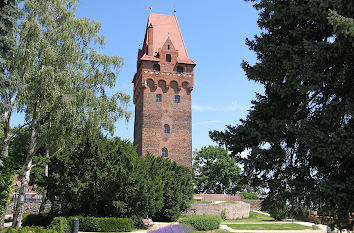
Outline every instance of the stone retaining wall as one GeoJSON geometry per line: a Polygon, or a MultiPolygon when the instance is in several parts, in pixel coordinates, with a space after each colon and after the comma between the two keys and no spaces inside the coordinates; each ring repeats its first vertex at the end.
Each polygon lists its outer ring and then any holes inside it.
{"type": "Polygon", "coordinates": [[[194,194],[193,197],[195,200],[208,201],[241,201],[243,198],[244,197],[240,195],[222,194],[194,194]]]}
{"type": "MultiPolygon", "coordinates": [[[[24,213],[38,213],[41,203],[39,202],[28,202],[24,203],[24,213]]],[[[7,208],[6,215],[10,215],[13,214],[14,208],[14,204],[12,201],[8,206],[7,208]]],[[[48,202],[46,205],[46,209],[49,209],[51,205],[48,202]]]]}
{"type": "Polygon", "coordinates": [[[242,202],[249,203],[250,205],[250,210],[252,211],[257,210],[261,210],[261,204],[263,200],[249,200],[243,199],[242,202]]]}
{"type": "Polygon", "coordinates": [[[226,218],[229,219],[241,218],[245,217],[249,217],[250,208],[250,204],[240,201],[237,202],[233,204],[229,203],[211,204],[192,204],[191,208],[187,210],[187,211],[182,214],[187,215],[201,215],[205,214],[208,215],[221,216],[221,213],[224,209],[226,212],[226,218]]]}

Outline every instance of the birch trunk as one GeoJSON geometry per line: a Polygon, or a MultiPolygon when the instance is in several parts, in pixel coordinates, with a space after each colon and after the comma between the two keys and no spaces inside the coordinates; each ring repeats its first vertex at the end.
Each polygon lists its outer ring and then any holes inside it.
{"type": "Polygon", "coordinates": [[[6,111],[3,115],[4,117],[4,122],[3,128],[4,134],[3,145],[2,156],[4,157],[8,157],[8,153],[10,138],[10,124],[11,112],[7,113],[6,111]]]}
{"type": "MultiPolygon", "coordinates": [[[[39,210],[39,212],[44,212],[46,203],[47,201],[47,186],[48,188],[47,184],[45,188],[43,191],[42,196],[42,200],[39,210]]],[[[49,174],[49,167],[47,163],[45,166],[44,173],[44,175],[47,182],[47,178],[49,174]]],[[[46,153],[45,151],[46,158],[49,158],[49,151],[46,147],[46,153]]]]}
{"type": "Polygon", "coordinates": [[[30,177],[30,173],[32,165],[32,161],[36,144],[36,140],[37,120],[37,108],[35,107],[33,112],[33,119],[31,125],[31,131],[29,147],[27,152],[25,165],[24,168],[24,173],[21,179],[21,185],[19,195],[17,200],[16,209],[14,213],[12,227],[16,229],[20,228],[21,227],[23,216],[25,198],[26,190],[27,190],[30,177]]]}

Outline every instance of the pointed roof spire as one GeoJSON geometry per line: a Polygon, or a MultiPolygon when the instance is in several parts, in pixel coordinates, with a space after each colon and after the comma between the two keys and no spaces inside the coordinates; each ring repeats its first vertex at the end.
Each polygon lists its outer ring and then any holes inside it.
{"type": "Polygon", "coordinates": [[[176,16],[176,9],[174,9],[174,16],[176,16]]]}
{"type": "Polygon", "coordinates": [[[150,7],[149,10],[150,8],[149,14],[151,14],[152,7],[150,5],[150,7]]]}

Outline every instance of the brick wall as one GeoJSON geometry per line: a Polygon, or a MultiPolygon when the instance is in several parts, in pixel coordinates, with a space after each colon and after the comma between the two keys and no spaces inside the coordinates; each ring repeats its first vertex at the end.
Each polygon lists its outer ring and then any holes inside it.
{"type": "Polygon", "coordinates": [[[212,201],[240,201],[244,198],[240,195],[222,194],[194,194],[193,197],[195,200],[212,201]]]}
{"type": "Polygon", "coordinates": [[[185,215],[201,215],[205,214],[208,215],[221,216],[221,211],[225,210],[227,220],[228,219],[244,218],[249,217],[250,208],[250,204],[243,202],[239,201],[234,204],[228,204],[230,203],[225,204],[219,203],[221,204],[192,204],[191,208],[187,210],[184,214],[185,215]]]}

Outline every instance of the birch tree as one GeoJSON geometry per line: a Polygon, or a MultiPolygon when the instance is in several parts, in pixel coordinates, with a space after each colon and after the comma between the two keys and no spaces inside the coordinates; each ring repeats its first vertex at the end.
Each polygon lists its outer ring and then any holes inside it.
{"type": "Polygon", "coordinates": [[[20,191],[12,227],[16,228],[20,227],[23,215],[24,196],[28,185],[34,155],[39,148],[45,145],[54,145],[48,141],[56,137],[60,141],[48,151],[56,151],[60,149],[60,144],[65,143],[65,135],[72,133],[72,129],[81,125],[83,128],[98,127],[113,133],[114,127],[113,123],[120,117],[128,119],[131,114],[125,109],[130,97],[121,92],[111,96],[107,95],[105,89],[114,87],[119,69],[122,64],[122,59],[115,56],[108,56],[98,52],[104,47],[104,37],[99,35],[101,23],[85,18],[75,18],[75,11],[78,0],[26,0],[24,6],[24,16],[20,26],[18,43],[26,50],[19,61],[24,82],[24,88],[19,99],[19,103],[25,113],[30,129],[29,144],[24,165],[20,191]]]}

